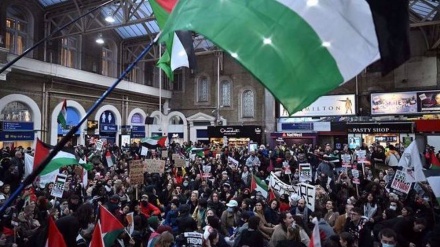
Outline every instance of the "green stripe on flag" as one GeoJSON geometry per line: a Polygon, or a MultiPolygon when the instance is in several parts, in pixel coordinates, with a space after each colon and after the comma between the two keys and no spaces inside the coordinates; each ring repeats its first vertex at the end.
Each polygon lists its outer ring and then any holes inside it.
{"type": "Polygon", "coordinates": [[[250,1],[236,0],[215,0],[205,1],[179,0],[170,16],[166,25],[163,30],[164,40],[175,30],[190,30],[200,33],[227,52],[252,73],[284,106],[287,111],[292,114],[303,109],[312,103],[320,96],[327,93],[352,78],[364,69],[369,64],[377,59],[379,54],[374,26],[368,4],[364,1],[319,1],[319,6],[311,7],[307,6],[308,1],[266,0],[254,0],[250,1]],[[296,10],[310,10],[312,15],[298,11],[296,10]],[[359,18],[350,24],[350,18],[359,18]],[[325,27],[319,29],[316,24],[325,27]],[[326,37],[332,37],[327,41],[326,37]]]}

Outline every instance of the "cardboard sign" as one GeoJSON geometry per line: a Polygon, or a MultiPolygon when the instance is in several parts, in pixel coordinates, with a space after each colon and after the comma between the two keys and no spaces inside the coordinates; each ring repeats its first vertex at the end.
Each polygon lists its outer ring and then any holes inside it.
{"type": "Polygon", "coordinates": [[[300,163],[299,166],[299,181],[301,182],[312,181],[312,171],[310,163],[300,163]]]}
{"type": "Polygon", "coordinates": [[[407,181],[406,174],[407,176],[406,172],[400,171],[401,170],[396,170],[396,173],[393,180],[391,184],[391,188],[395,190],[403,193],[408,194],[411,188],[411,183],[408,183],[407,181]]]}
{"type": "Polygon", "coordinates": [[[59,174],[57,175],[56,175],[53,188],[51,192],[51,196],[58,197],[58,198],[62,198],[64,190],[65,184],[67,177],[67,176],[63,174],[59,174]]]}
{"type": "Polygon", "coordinates": [[[102,140],[98,140],[95,142],[96,150],[101,151],[103,146],[103,141],[102,140]]]}
{"type": "Polygon", "coordinates": [[[146,159],[144,162],[146,166],[146,171],[150,173],[160,173],[160,174],[164,173],[165,167],[165,161],[163,160],[150,159],[146,159]]]}
{"type": "Polygon", "coordinates": [[[141,160],[131,160],[129,163],[129,167],[130,171],[129,175],[130,179],[130,183],[133,185],[139,185],[144,183],[144,165],[141,160]]]}
{"type": "Polygon", "coordinates": [[[172,160],[176,161],[177,159],[181,159],[181,158],[180,154],[172,154],[172,160]]]}
{"type": "Polygon", "coordinates": [[[174,161],[174,166],[177,167],[185,167],[186,164],[185,159],[180,159],[182,158],[174,159],[173,157],[174,161]]]}
{"type": "Polygon", "coordinates": [[[163,158],[167,158],[168,156],[168,151],[166,150],[162,150],[161,157],[163,158]]]}

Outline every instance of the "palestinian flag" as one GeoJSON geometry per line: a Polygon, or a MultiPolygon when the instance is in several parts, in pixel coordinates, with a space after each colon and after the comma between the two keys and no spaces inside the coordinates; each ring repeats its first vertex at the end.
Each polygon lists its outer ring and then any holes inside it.
{"type": "MultiPolygon", "coordinates": [[[[39,175],[40,179],[39,184],[44,187],[47,183],[54,182],[60,168],[70,165],[78,165],[79,161],[76,157],[74,149],[66,148],[57,153],[55,157],[50,161],[39,175]]],[[[33,165],[33,169],[39,166],[44,159],[48,156],[51,150],[51,146],[42,142],[41,140],[37,139],[37,143],[36,143],[34,160],[33,165]]]]}
{"type": "Polygon", "coordinates": [[[104,207],[101,204],[99,207],[100,218],[99,222],[101,223],[101,231],[103,238],[105,246],[112,246],[119,235],[123,230],[124,232],[124,227],[120,221],[104,207]]]}
{"type": "Polygon", "coordinates": [[[434,169],[429,170],[425,170],[423,171],[426,178],[439,204],[440,204],[440,170],[436,169],[434,169]]]}
{"type": "Polygon", "coordinates": [[[308,247],[321,247],[321,236],[319,228],[318,223],[315,223],[315,226],[314,226],[308,247]]]}
{"type": "Polygon", "coordinates": [[[66,243],[65,243],[63,235],[61,233],[57,227],[52,217],[49,217],[48,229],[47,234],[47,240],[45,246],[48,247],[67,247],[66,243]]]}
{"type": "Polygon", "coordinates": [[[158,147],[165,147],[165,145],[167,138],[166,136],[156,136],[154,137],[150,137],[144,138],[140,140],[142,146],[144,146],[151,149],[154,149],[158,147]]]}
{"type": "Polygon", "coordinates": [[[104,247],[104,241],[102,235],[101,225],[99,221],[98,221],[95,226],[95,228],[92,235],[91,241],[89,247],[104,247]]]}
{"type": "MultiPolygon", "coordinates": [[[[164,71],[168,78],[173,79],[173,71],[178,68],[185,67],[195,69],[196,65],[196,60],[193,46],[193,42],[192,33],[189,31],[177,31],[167,37],[165,42],[166,44],[166,50],[159,61],[158,66],[164,71]]],[[[149,1],[155,16],[158,24],[160,28],[163,28],[167,20],[169,15],[176,4],[177,0],[151,0],[149,1]]]]}
{"type": "Polygon", "coordinates": [[[201,34],[229,54],[240,63],[261,82],[284,107],[291,114],[303,109],[312,103],[319,97],[333,90],[356,76],[369,65],[380,58],[393,58],[381,61],[390,64],[382,71],[386,73],[402,63],[409,57],[407,47],[409,25],[407,20],[400,23],[388,17],[393,16],[408,16],[408,0],[372,0],[364,1],[342,0],[331,1],[285,0],[254,0],[250,1],[236,0],[213,0],[207,1],[179,0],[170,15],[163,30],[161,40],[165,40],[177,30],[190,30],[201,34]],[[385,6],[391,11],[372,11],[373,8],[379,8],[385,6]],[[378,38],[377,33],[386,37],[378,38]],[[381,31],[376,33],[376,29],[381,31]]]}
{"type": "Polygon", "coordinates": [[[440,169],[440,162],[435,153],[433,153],[431,159],[431,167],[429,168],[434,169],[440,169]]]}
{"type": "Polygon", "coordinates": [[[267,198],[268,196],[268,186],[264,181],[260,180],[261,179],[254,175],[252,175],[251,186],[251,191],[255,191],[254,190],[261,192],[264,198],[267,198]]]}
{"type": "Polygon", "coordinates": [[[65,99],[63,102],[62,108],[59,114],[58,115],[57,119],[57,123],[61,125],[62,129],[67,129],[67,102],[65,99]]]}

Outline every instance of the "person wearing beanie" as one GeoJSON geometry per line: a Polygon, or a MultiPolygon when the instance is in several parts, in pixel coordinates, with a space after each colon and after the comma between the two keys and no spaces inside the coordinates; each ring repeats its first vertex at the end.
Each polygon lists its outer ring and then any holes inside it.
{"type": "Polygon", "coordinates": [[[170,205],[171,209],[167,212],[164,223],[162,223],[166,226],[170,226],[172,229],[172,233],[176,235],[178,230],[177,219],[179,215],[178,206],[179,208],[180,203],[178,199],[173,199],[172,201],[171,199],[170,205]]]}
{"type": "Polygon", "coordinates": [[[157,216],[152,216],[148,218],[148,223],[150,228],[154,231],[156,231],[160,224],[159,220],[157,216]]]}

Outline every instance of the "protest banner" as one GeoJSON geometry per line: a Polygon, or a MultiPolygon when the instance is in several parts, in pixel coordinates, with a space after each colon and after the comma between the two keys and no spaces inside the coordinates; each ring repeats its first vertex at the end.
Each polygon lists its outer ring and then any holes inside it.
{"type": "Polygon", "coordinates": [[[144,163],[146,167],[146,171],[150,173],[160,173],[160,174],[164,173],[165,167],[165,160],[150,159],[146,159],[144,162],[144,163]]]}
{"type": "Polygon", "coordinates": [[[300,183],[299,186],[299,194],[305,201],[308,208],[313,211],[315,210],[315,204],[316,188],[315,186],[305,183],[300,183]]]}
{"type": "Polygon", "coordinates": [[[57,174],[55,178],[54,185],[51,192],[51,196],[57,197],[58,198],[62,198],[63,196],[64,189],[66,180],[67,179],[67,175],[63,174],[57,174]]]}
{"type": "Polygon", "coordinates": [[[396,170],[396,171],[395,175],[391,184],[391,188],[395,190],[403,193],[408,194],[411,188],[411,183],[405,182],[407,181],[406,176],[406,172],[400,170],[396,170]]]}
{"type": "Polygon", "coordinates": [[[290,196],[292,193],[297,194],[299,194],[299,190],[298,186],[290,185],[287,184],[280,180],[275,174],[276,173],[271,172],[269,180],[269,185],[271,189],[279,195],[282,196],[280,195],[286,194],[290,196]]]}
{"type": "Polygon", "coordinates": [[[312,181],[312,171],[310,163],[300,163],[299,166],[299,181],[302,182],[312,181]]]}
{"type": "Polygon", "coordinates": [[[129,172],[130,183],[133,185],[139,185],[143,184],[144,180],[144,165],[141,160],[130,160],[129,165],[130,174],[129,172]]]}

